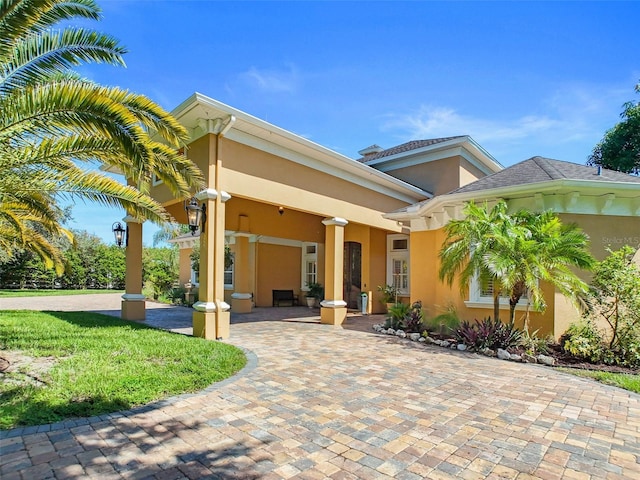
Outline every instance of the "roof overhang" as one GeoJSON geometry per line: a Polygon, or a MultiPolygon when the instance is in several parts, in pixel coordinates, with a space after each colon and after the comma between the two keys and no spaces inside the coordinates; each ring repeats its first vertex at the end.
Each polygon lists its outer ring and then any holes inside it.
{"type": "Polygon", "coordinates": [[[459,155],[487,176],[505,168],[470,136],[461,136],[445,141],[408,151],[386,156],[365,162],[368,166],[373,166],[383,172],[387,172],[416,165],[440,160],[454,156],[459,155]]]}
{"type": "Polygon", "coordinates": [[[412,203],[433,197],[432,194],[322,146],[307,139],[201,94],[194,93],[171,112],[178,121],[188,129],[192,141],[211,133],[223,136],[231,140],[280,156],[289,160],[363,186],[405,202],[412,203]]]}
{"type": "Polygon", "coordinates": [[[569,213],[601,215],[640,216],[640,183],[562,179],[543,182],[476,191],[447,194],[384,215],[385,218],[400,222],[406,226],[410,225],[412,231],[433,230],[443,227],[449,220],[463,218],[462,210],[465,203],[472,201],[477,203],[486,202],[490,204],[501,199],[506,201],[512,211],[521,209],[552,210],[558,213],[569,213]]]}

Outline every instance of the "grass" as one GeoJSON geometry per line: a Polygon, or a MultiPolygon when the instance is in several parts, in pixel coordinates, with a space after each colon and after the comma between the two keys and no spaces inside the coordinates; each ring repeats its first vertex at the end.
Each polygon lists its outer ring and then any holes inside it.
{"type": "Polygon", "coordinates": [[[640,393],[640,374],[630,374],[614,373],[599,371],[586,370],[571,368],[560,368],[561,371],[580,377],[590,378],[605,384],[614,386],[637,393],[640,393]]]}
{"type": "Polygon", "coordinates": [[[123,293],[123,290],[92,289],[76,290],[52,289],[0,289],[0,298],[22,297],[45,296],[56,296],[79,295],[93,294],[114,293],[123,293]]]}
{"type": "Polygon", "coordinates": [[[247,363],[243,351],[231,345],[167,332],[104,315],[82,312],[56,312],[0,311],[0,356],[7,357],[16,352],[33,359],[34,363],[17,372],[5,372],[0,383],[0,429],[57,422],[68,418],[93,416],[130,408],[181,393],[198,391],[239,371],[247,363]],[[38,372],[34,367],[44,362],[51,367],[46,371],[38,372]],[[42,382],[33,381],[34,376],[42,382]]]}

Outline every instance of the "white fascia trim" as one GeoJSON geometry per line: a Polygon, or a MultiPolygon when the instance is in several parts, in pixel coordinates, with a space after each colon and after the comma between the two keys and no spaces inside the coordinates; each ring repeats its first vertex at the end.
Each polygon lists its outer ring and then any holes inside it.
{"type": "Polygon", "coordinates": [[[520,185],[454,194],[448,194],[436,197],[417,208],[408,207],[406,212],[384,214],[384,218],[396,220],[408,220],[420,218],[442,208],[446,205],[460,204],[471,200],[475,202],[506,197],[516,194],[522,196],[538,193],[552,192],[558,194],[567,191],[576,190],[583,196],[586,190],[592,195],[596,193],[602,194],[609,193],[638,191],[640,196],[640,183],[626,182],[610,182],[579,180],[551,180],[551,181],[520,185]]]}
{"type": "Polygon", "coordinates": [[[227,134],[226,138],[265,152],[344,180],[408,203],[413,203],[424,198],[433,198],[433,194],[411,185],[382,172],[345,157],[345,161],[350,163],[338,167],[332,164],[313,158],[242,131],[233,129],[227,134]]]}
{"type": "Polygon", "coordinates": [[[386,195],[411,203],[426,198],[432,198],[431,194],[419,188],[385,174],[300,136],[215,100],[199,93],[194,93],[171,112],[178,120],[199,106],[204,108],[209,116],[221,115],[226,118],[235,117],[231,130],[227,131],[225,137],[283,157],[296,162],[364,186],[377,191],[384,189],[386,195]],[[278,136],[295,143],[306,149],[310,149],[318,154],[317,160],[279,145],[280,149],[289,152],[288,156],[266,149],[265,145],[276,145],[247,132],[243,132],[241,127],[243,122],[263,131],[276,142],[278,136]],[[243,139],[253,142],[246,144],[243,139]]]}

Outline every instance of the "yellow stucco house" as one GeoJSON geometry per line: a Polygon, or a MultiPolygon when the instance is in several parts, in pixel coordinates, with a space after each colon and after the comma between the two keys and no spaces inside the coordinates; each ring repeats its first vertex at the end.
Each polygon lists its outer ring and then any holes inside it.
{"type": "MultiPolygon", "coordinates": [[[[383,312],[377,285],[397,284],[403,301],[422,300],[427,316],[434,316],[452,307],[463,320],[491,315],[491,298],[475,283],[464,297],[458,286],[449,287],[439,282],[437,253],[444,238],[443,227],[451,218],[461,218],[462,205],[469,200],[493,202],[502,197],[513,208],[554,209],[565,222],[577,222],[591,237],[594,256],[603,258],[606,246],[640,245],[640,177],[537,157],[505,169],[468,135],[410,142],[386,150],[374,145],[360,151],[361,159],[352,159],[201,94],[194,94],[172,112],[191,134],[187,155],[204,171],[208,188],[194,193],[198,206],[204,206],[204,220],[196,235],[180,236],[180,282],[199,281],[199,300],[194,306],[194,334],[207,338],[226,338],[230,335],[229,312],[247,313],[254,307],[273,307],[275,291],[292,292],[300,302],[309,283],[322,283],[325,297],[321,304],[321,322],[340,325],[349,309],[361,308],[361,292],[368,292],[367,312],[383,312]],[[194,278],[189,256],[196,241],[201,243],[199,278],[194,278]],[[226,269],[224,259],[225,244],[229,245],[234,255],[233,265],[226,269]]],[[[123,318],[139,320],[144,318],[144,298],[141,294],[142,225],[127,216],[129,232],[127,254],[127,284],[122,307],[123,318]]],[[[547,311],[532,315],[532,327],[558,337],[578,315],[568,301],[548,287],[545,293],[547,311]]],[[[153,184],[152,193],[178,221],[187,222],[184,202],[175,200],[163,184],[153,184]]]]}

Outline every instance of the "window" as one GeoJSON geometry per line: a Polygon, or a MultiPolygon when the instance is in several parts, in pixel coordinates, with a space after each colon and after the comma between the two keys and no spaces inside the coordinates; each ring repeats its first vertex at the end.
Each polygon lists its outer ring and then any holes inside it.
{"type": "MultiPolygon", "coordinates": [[[[488,276],[484,276],[480,277],[476,276],[471,281],[469,292],[469,300],[465,302],[469,307],[487,308],[488,305],[493,305],[493,300],[494,288],[493,284],[488,276]]],[[[501,307],[509,305],[509,297],[508,292],[502,292],[499,299],[501,307]]],[[[526,292],[520,299],[518,303],[518,307],[525,307],[528,302],[528,295],[526,292]]]]}
{"type": "Polygon", "coordinates": [[[224,273],[224,288],[227,289],[233,289],[234,287],[234,269],[235,263],[233,263],[227,268],[225,268],[224,273]]]}
{"type": "Polygon", "coordinates": [[[308,290],[308,285],[312,283],[317,283],[317,243],[302,243],[302,290],[308,290]]]}
{"type": "Polygon", "coordinates": [[[409,295],[409,237],[406,235],[395,234],[387,236],[387,244],[388,250],[387,255],[388,259],[387,268],[387,284],[395,286],[400,294],[405,295],[409,295]]]}

